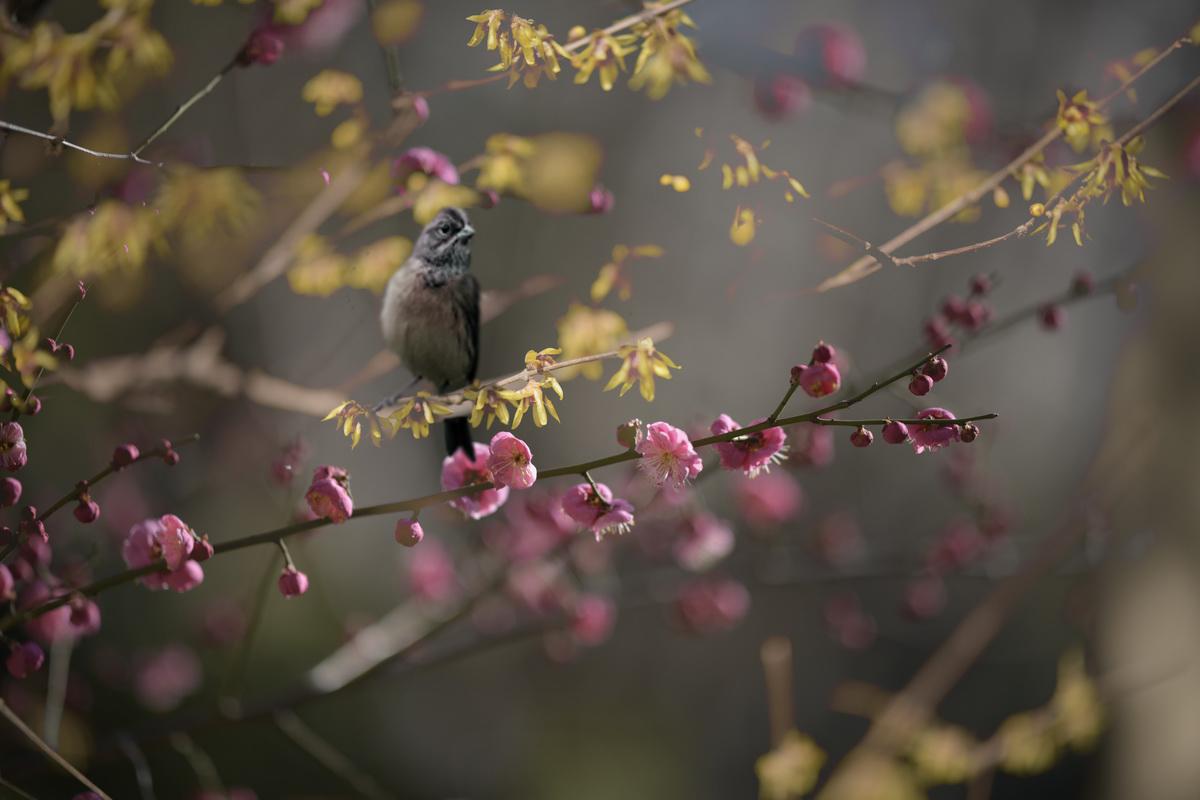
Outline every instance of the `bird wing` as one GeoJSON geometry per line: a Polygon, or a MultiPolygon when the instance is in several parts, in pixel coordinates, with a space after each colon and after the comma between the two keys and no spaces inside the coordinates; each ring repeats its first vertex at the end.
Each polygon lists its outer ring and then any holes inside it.
{"type": "Polygon", "coordinates": [[[468,272],[461,277],[455,299],[460,307],[460,312],[465,323],[464,340],[463,344],[468,354],[467,383],[475,380],[478,363],[480,316],[480,289],[478,281],[474,275],[468,272]]]}

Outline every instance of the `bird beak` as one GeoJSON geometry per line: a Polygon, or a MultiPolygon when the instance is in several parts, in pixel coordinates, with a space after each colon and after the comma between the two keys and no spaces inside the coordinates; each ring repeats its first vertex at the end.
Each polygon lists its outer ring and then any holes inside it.
{"type": "Polygon", "coordinates": [[[471,225],[467,224],[461,230],[458,237],[460,241],[467,242],[472,238],[476,230],[471,225]]]}

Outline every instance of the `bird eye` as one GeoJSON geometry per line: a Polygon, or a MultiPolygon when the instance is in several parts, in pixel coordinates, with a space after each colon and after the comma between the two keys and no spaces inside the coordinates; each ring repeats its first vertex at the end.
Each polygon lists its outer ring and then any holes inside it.
{"type": "Polygon", "coordinates": [[[444,236],[448,236],[452,231],[452,226],[448,223],[443,222],[438,228],[438,233],[444,236]]]}

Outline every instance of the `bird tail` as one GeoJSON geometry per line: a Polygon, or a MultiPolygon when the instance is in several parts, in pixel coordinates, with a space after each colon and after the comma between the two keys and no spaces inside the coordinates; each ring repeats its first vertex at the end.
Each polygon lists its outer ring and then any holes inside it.
{"type": "Polygon", "coordinates": [[[475,458],[474,444],[471,435],[471,429],[468,420],[463,417],[455,417],[444,420],[445,439],[448,455],[453,456],[458,449],[463,449],[470,461],[474,462],[475,458]]]}

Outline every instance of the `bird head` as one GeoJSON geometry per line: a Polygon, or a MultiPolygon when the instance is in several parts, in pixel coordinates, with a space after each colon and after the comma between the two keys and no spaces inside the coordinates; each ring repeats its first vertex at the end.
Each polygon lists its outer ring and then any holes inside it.
{"type": "Polygon", "coordinates": [[[414,254],[428,264],[437,267],[466,270],[470,265],[470,243],[475,231],[471,225],[465,212],[461,208],[449,207],[438,212],[434,219],[425,226],[415,246],[414,254]]]}

